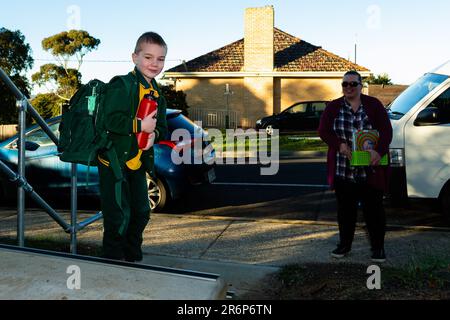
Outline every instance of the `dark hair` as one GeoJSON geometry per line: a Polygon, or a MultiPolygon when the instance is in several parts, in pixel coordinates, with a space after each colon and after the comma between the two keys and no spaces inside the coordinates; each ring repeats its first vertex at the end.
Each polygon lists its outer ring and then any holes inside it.
{"type": "Polygon", "coordinates": [[[347,72],[344,74],[344,77],[348,75],[353,75],[358,77],[358,81],[361,83],[362,83],[362,79],[361,75],[356,71],[352,70],[347,72]]]}
{"type": "Polygon", "coordinates": [[[143,34],[142,34],[137,41],[134,53],[137,54],[142,50],[140,46],[144,43],[147,43],[156,44],[161,46],[167,49],[167,45],[163,39],[160,35],[154,32],[147,32],[143,34]]]}

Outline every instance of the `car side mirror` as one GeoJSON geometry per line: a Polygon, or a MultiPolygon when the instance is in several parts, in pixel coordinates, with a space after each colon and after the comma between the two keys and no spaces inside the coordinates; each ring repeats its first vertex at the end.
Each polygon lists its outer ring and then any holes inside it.
{"type": "Polygon", "coordinates": [[[414,122],[414,126],[427,126],[436,125],[441,123],[440,118],[440,112],[438,108],[434,107],[428,107],[430,108],[426,108],[419,112],[414,122]]]}
{"type": "Polygon", "coordinates": [[[36,151],[40,146],[40,145],[34,142],[30,141],[25,141],[25,150],[30,151],[36,151]]]}

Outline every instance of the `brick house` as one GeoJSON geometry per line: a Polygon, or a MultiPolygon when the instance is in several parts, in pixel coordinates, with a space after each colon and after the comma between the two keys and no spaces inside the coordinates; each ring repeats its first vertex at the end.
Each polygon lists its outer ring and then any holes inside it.
{"type": "Polygon", "coordinates": [[[190,106],[189,112],[192,119],[202,121],[204,126],[224,127],[224,118],[228,113],[232,126],[245,128],[254,127],[256,120],[261,117],[282,111],[297,101],[306,100],[331,100],[342,94],[340,83],[344,73],[349,70],[358,70],[364,78],[371,74],[367,68],[358,65],[274,27],[274,10],[272,5],[258,8],[247,8],[245,12],[245,31],[244,38],[170,69],[164,73],[164,79],[172,79],[177,90],[183,90],[187,95],[187,101],[190,106]]]}

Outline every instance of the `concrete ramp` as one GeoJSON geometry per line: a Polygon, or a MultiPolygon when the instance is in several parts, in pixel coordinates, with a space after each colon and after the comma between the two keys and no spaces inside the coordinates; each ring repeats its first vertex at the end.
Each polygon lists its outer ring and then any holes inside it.
{"type": "Polygon", "coordinates": [[[141,265],[118,261],[113,261],[97,258],[71,255],[27,248],[18,248],[10,246],[0,245],[0,299],[26,299],[59,300],[63,299],[116,300],[139,300],[143,299],[168,300],[209,300],[225,298],[227,286],[218,275],[185,270],[146,265],[141,265]]]}

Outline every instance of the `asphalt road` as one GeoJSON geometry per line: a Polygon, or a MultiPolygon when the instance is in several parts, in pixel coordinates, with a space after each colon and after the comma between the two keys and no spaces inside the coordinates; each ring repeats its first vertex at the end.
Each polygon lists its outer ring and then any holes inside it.
{"type": "Polygon", "coordinates": [[[325,169],[323,161],[311,160],[307,163],[301,160],[282,160],[278,174],[271,176],[261,176],[260,171],[261,165],[221,165],[216,167],[216,180],[212,185],[198,187],[191,190],[186,197],[170,208],[170,212],[195,214],[274,218],[309,219],[316,219],[319,211],[320,200],[324,197],[327,188],[325,184],[325,169]]]}
{"type": "MultiPolygon", "coordinates": [[[[211,185],[196,187],[190,190],[184,199],[169,208],[164,213],[222,216],[252,218],[286,219],[316,221],[336,221],[336,206],[334,194],[328,188],[326,184],[326,166],[325,159],[293,159],[280,161],[278,174],[270,176],[261,176],[261,165],[221,165],[216,168],[216,181],[211,185]]],[[[392,208],[386,199],[385,203],[387,222],[390,225],[449,227],[448,223],[439,212],[438,204],[432,201],[411,200],[407,208],[392,208]]],[[[359,222],[363,221],[362,214],[359,214],[359,222]]]]}

